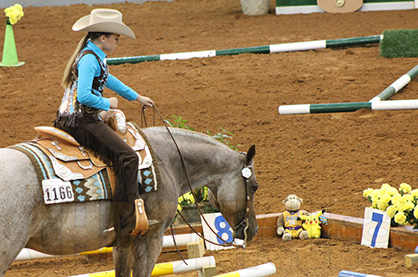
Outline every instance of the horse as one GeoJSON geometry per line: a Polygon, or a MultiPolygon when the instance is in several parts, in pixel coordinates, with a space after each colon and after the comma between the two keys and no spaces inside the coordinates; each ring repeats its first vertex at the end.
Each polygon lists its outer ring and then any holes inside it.
{"type": "MultiPolygon", "coordinates": [[[[231,149],[226,145],[205,134],[178,128],[148,127],[142,129],[152,149],[161,174],[161,183],[156,191],[142,194],[148,219],[158,223],[149,226],[147,234],[135,236],[127,247],[113,247],[113,257],[116,276],[131,276],[135,277],[150,276],[162,248],[164,232],[172,223],[177,211],[178,198],[190,190],[189,183],[193,189],[204,186],[208,187],[210,203],[220,211],[233,230],[233,237],[251,241],[257,233],[258,229],[254,206],[254,196],[258,186],[254,173],[253,160],[255,153],[255,146],[250,147],[247,153],[238,152],[231,149]]],[[[110,214],[111,200],[83,202],[73,202],[45,205],[42,189],[38,182],[35,170],[28,157],[23,153],[14,149],[0,148],[0,276],[3,276],[22,248],[27,247],[50,255],[68,255],[102,248],[114,240],[114,232],[109,231],[113,226],[110,214]]]]}

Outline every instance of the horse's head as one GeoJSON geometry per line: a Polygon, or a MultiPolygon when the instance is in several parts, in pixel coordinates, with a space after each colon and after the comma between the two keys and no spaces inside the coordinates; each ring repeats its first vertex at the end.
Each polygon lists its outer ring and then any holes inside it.
{"type": "Polygon", "coordinates": [[[250,241],[257,234],[258,228],[254,206],[254,195],[258,187],[254,173],[253,162],[253,158],[255,154],[255,146],[251,146],[248,153],[240,156],[239,162],[229,174],[214,188],[209,191],[209,201],[216,209],[220,211],[232,228],[234,232],[234,237],[250,241]]]}

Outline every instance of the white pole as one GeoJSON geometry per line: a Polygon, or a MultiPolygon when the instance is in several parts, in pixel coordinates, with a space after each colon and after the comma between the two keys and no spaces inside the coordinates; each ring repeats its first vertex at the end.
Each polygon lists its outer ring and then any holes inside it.
{"type": "MultiPolygon", "coordinates": [[[[189,259],[185,260],[187,264],[187,266],[182,260],[171,262],[173,269],[173,273],[178,273],[191,271],[195,271],[200,269],[204,266],[214,266],[216,265],[215,258],[212,256],[207,256],[209,257],[204,257],[192,259],[189,259]]],[[[156,272],[156,276],[158,276],[157,274],[158,264],[157,264],[154,269],[156,272]]]]}
{"type": "Polygon", "coordinates": [[[270,262],[271,263],[268,263],[240,270],[224,274],[218,275],[215,276],[220,277],[227,277],[229,276],[234,277],[232,276],[238,277],[236,276],[243,277],[259,277],[268,276],[273,274],[276,273],[276,268],[274,264],[270,262]]]}
{"type": "MultiPolygon", "coordinates": [[[[200,237],[195,233],[189,233],[187,234],[183,234],[175,235],[175,241],[177,246],[185,246],[189,243],[192,242],[199,241],[200,237]]],[[[175,247],[173,239],[174,238],[170,235],[165,235],[163,241],[163,247],[175,247]]]]}
{"type": "Polygon", "coordinates": [[[39,252],[32,249],[26,248],[25,248],[21,250],[21,251],[18,255],[15,260],[17,261],[22,260],[38,259],[45,258],[50,258],[59,257],[61,256],[50,255],[39,252]]]}
{"type": "Polygon", "coordinates": [[[397,110],[414,109],[418,109],[418,100],[388,100],[390,101],[386,101],[372,102],[372,110],[397,110]]]}
{"type": "Polygon", "coordinates": [[[326,48],[326,40],[319,40],[315,41],[301,42],[289,43],[277,44],[269,45],[270,51],[272,53],[286,52],[299,51],[303,51],[317,49],[322,49],[326,48]]]}

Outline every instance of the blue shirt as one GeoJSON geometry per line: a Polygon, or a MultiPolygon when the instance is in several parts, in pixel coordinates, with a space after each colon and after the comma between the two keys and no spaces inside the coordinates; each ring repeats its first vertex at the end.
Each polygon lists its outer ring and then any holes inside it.
{"type": "MultiPolygon", "coordinates": [[[[110,100],[104,97],[96,90],[92,89],[92,85],[94,77],[100,76],[101,68],[97,59],[93,54],[87,54],[82,57],[78,64],[78,78],[77,99],[80,103],[90,107],[107,111],[110,107],[110,100]]],[[[114,91],[126,99],[130,101],[137,99],[138,95],[135,91],[127,86],[118,79],[109,73],[108,80],[106,87],[114,91]]],[[[82,49],[89,49],[96,53],[102,61],[107,57],[105,53],[91,41],[88,41],[86,48],[82,49]]]]}

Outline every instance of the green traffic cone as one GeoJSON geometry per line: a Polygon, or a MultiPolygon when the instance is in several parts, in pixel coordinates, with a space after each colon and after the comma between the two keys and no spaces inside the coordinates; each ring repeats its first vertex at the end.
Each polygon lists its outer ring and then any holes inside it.
{"type": "Polygon", "coordinates": [[[0,67],[16,67],[20,66],[24,64],[24,62],[19,62],[18,59],[15,42],[14,38],[13,29],[11,24],[7,23],[6,26],[5,36],[2,60],[0,64],[0,67]]]}

